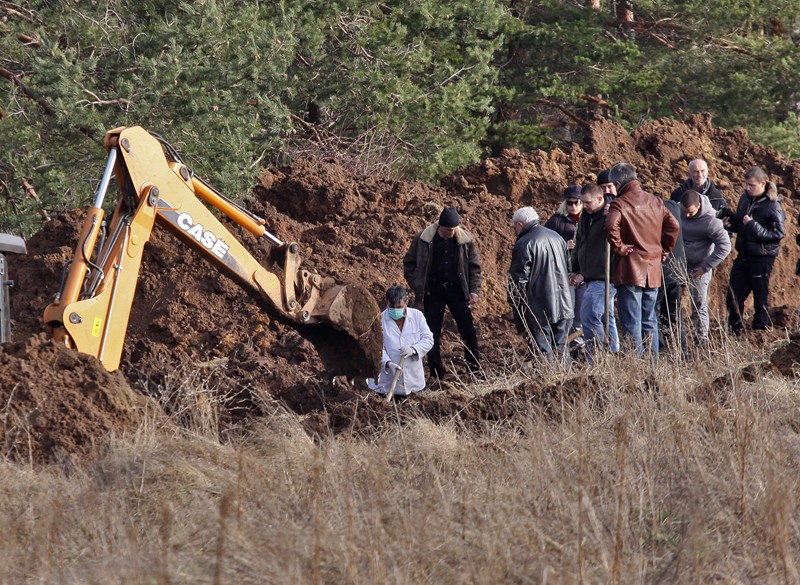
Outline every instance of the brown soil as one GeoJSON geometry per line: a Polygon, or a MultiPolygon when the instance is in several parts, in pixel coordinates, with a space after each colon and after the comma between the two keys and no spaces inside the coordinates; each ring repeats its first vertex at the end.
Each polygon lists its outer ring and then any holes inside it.
{"type": "MultiPolygon", "coordinates": [[[[260,413],[264,402],[277,400],[304,417],[312,433],[381,427],[393,409],[365,390],[361,378],[353,379],[366,368],[352,340],[328,326],[297,326],[284,320],[268,303],[245,292],[164,231],[156,230],[145,254],[120,373],[107,374],[98,361],[41,343],[42,312],[58,289],[63,265],[72,254],[83,214],[75,212],[51,222],[28,241],[28,256],[10,259],[15,340],[0,351],[0,400],[24,425],[3,427],[6,455],[49,462],[61,452],[78,453],[96,437],[130,428],[138,412],[121,399],[98,400],[98,396],[154,395],[165,387],[200,379],[219,391],[228,418],[260,413]],[[37,415],[43,403],[53,406],[47,417],[37,415]],[[30,435],[31,447],[21,447],[23,430],[30,435]]],[[[685,175],[688,160],[705,157],[717,184],[732,206],[738,200],[745,170],[758,163],[764,166],[778,185],[787,214],[787,233],[773,273],[771,288],[776,319],[786,323],[799,303],[794,271],[800,252],[795,240],[797,229],[794,193],[800,192],[800,161],[788,161],[773,150],[751,143],[745,131],[714,128],[708,115],[698,115],[684,123],[663,119],[628,132],[611,121],[594,122],[584,146],[524,153],[511,150],[443,178],[440,186],[351,175],[332,162],[302,161],[281,169],[262,170],[248,205],[279,238],[300,243],[305,265],[341,282],[364,285],[379,301],[388,285],[402,282],[402,259],[412,236],[434,219],[445,204],[459,208],[463,223],[479,241],[485,279],[481,302],[475,310],[485,366],[490,370],[504,368],[523,345],[507,318],[505,283],[513,237],[509,217],[518,206],[533,205],[545,220],[558,205],[565,184],[593,181],[597,171],[623,159],[635,163],[645,189],[666,196],[685,175]]],[[[511,418],[520,401],[534,401],[546,409],[563,390],[531,387],[498,391],[475,400],[454,391],[416,396],[403,402],[405,410],[438,419],[457,418],[468,423],[511,418]]],[[[235,232],[261,262],[269,263],[270,245],[236,228],[235,232]]],[[[457,357],[461,352],[453,321],[447,320],[443,337],[443,355],[457,357]]],[[[723,307],[723,291],[730,265],[730,258],[712,281],[712,304],[723,307]]],[[[587,380],[575,379],[568,392],[584,391],[587,380]]]]}

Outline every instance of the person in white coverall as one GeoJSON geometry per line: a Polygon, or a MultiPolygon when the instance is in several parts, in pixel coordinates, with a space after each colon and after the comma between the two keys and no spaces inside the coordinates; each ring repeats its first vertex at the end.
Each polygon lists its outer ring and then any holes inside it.
{"type": "Polygon", "coordinates": [[[405,357],[400,376],[394,394],[401,396],[425,389],[424,367],[422,359],[434,345],[433,335],[422,312],[407,306],[408,298],[408,290],[400,285],[393,285],[386,291],[388,306],[382,313],[383,347],[380,376],[377,383],[372,379],[367,380],[370,388],[384,395],[389,392],[395,372],[400,368],[399,363],[405,357]]]}

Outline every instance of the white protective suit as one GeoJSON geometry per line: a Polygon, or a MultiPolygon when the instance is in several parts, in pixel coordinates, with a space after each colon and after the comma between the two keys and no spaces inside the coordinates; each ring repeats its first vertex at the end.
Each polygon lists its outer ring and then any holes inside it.
{"type": "Polygon", "coordinates": [[[425,389],[425,379],[423,363],[423,358],[433,346],[433,336],[421,311],[411,308],[406,308],[405,321],[402,331],[388,314],[388,310],[384,310],[382,314],[383,348],[380,375],[377,383],[371,378],[367,380],[370,388],[385,395],[390,390],[393,374],[386,366],[389,361],[400,364],[400,348],[408,346],[414,347],[417,354],[406,358],[395,391],[396,395],[405,395],[425,389]]]}

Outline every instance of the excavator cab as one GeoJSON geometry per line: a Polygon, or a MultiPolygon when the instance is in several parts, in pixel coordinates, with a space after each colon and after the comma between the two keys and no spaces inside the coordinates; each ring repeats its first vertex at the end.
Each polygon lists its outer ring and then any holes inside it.
{"type": "Polygon", "coordinates": [[[155,224],[165,228],[239,284],[263,295],[276,310],[290,320],[304,324],[329,323],[352,336],[363,351],[370,374],[377,371],[382,347],[380,311],[376,301],[363,286],[341,284],[328,277],[301,268],[300,246],[293,242],[285,242],[266,230],[264,220],[220,193],[193,173],[170,144],[140,127],[124,127],[109,131],[103,140],[109,157],[93,204],[89,209],[76,249],[66,268],[62,286],[44,313],[45,324],[53,339],[79,351],[96,356],[110,372],[119,367],[144,246],[149,239],[155,224]],[[259,263],[212,211],[212,207],[255,235],[266,238],[272,247],[269,269],[259,263]],[[113,215],[108,222],[104,221],[104,204],[109,185],[114,177],[120,192],[113,215]]]}
{"type": "Polygon", "coordinates": [[[0,343],[11,341],[10,289],[15,283],[10,279],[5,255],[10,253],[13,254],[27,254],[26,247],[24,240],[20,237],[4,233],[0,233],[0,343]]]}

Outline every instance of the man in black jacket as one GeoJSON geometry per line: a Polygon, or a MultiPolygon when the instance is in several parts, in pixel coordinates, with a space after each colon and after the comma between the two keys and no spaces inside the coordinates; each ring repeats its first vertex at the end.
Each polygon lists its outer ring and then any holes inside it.
{"type": "MultiPolygon", "coordinates": [[[[583,203],[583,209],[575,235],[575,247],[572,253],[572,273],[569,280],[572,285],[584,288],[581,310],[583,333],[590,362],[595,347],[602,347],[605,341],[604,317],[605,313],[606,239],[604,230],[605,208],[608,202],[601,186],[594,184],[585,184],[581,190],[580,198],[583,203]]],[[[614,311],[615,288],[610,284],[609,291],[609,347],[612,352],[619,352],[619,341],[614,311]]]]}
{"type": "Polygon", "coordinates": [[[434,345],[428,354],[428,362],[431,376],[445,379],[445,370],[440,351],[440,341],[445,309],[449,307],[465,347],[464,358],[469,370],[475,373],[479,368],[479,352],[477,334],[470,306],[478,302],[482,279],[480,258],[475,240],[469,232],[460,226],[460,216],[455,208],[448,207],[441,212],[439,221],[429,225],[414,238],[410,247],[404,258],[404,277],[415,294],[415,304],[422,307],[428,325],[434,336],[434,345]]]}
{"type": "Polygon", "coordinates": [[[527,336],[529,349],[534,353],[538,350],[552,362],[557,359],[570,360],[565,348],[568,325],[573,316],[573,303],[569,285],[569,270],[566,244],[561,236],[540,224],[538,213],[531,207],[524,207],[517,210],[511,219],[517,237],[513,248],[509,273],[509,298],[518,332],[527,336]]]}
{"type": "Polygon", "coordinates": [[[730,283],[726,301],[729,314],[728,324],[733,334],[740,335],[744,332],[743,315],[745,300],[752,291],[754,304],[753,330],[763,330],[769,326],[768,302],[769,281],[774,261],[778,253],[780,240],[784,237],[785,214],[775,184],[768,181],[768,175],[761,167],[755,166],[745,174],[745,193],[741,196],[735,213],[729,210],[723,214],[723,225],[737,233],[735,245],[737,256],[733,263],[730,275],[730,283]]]}
{"type": "Polygon", "coordinates": [[[707,196],[714,210],[718,212],[722,209],[727,209],[727,203],[722,195],[709,176],[707,161],[698,158],[691,161],[688,166],[688,171],[689,177],[684,181],[671,193],[670,200],[680,202],[683,193],[689,190],[693,190],[703,195],[707,196]]]}

